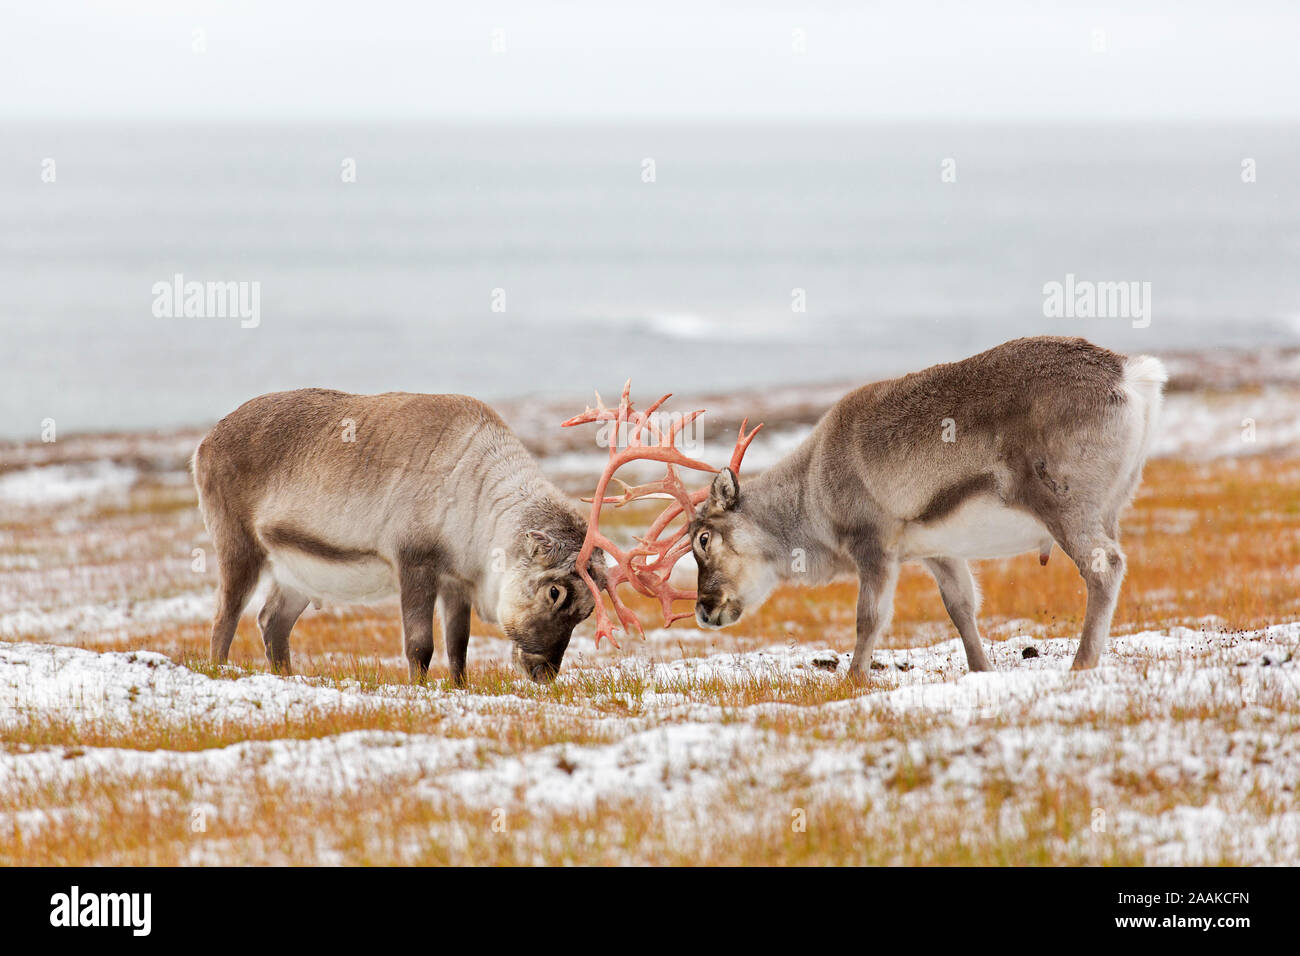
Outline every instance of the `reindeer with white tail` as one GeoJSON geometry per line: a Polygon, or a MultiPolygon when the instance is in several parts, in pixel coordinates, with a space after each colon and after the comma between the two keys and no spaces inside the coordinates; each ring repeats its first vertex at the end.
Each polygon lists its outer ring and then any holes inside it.
{"type": "MultiPolygon", "coordinates": [[[[1148,356],[1126,357],[1077,338],[1039,337],[1011,341],[976,356],[857,389],[831,408],[804,443],[767,471],[741,484],[735,469],[748,439],[743,430],[733,465],[718,472],[708,490],[685,492],[670,465],[667,479],[599,502],[618,503],[658,493],[678,498],[631,554],[615,554],[621,567],[609,587],[624,579],[667,605],[690,592],[665,591],[672,562],[692,551],[699,570],[695,617],[704,627],[726,627],[760,604],[782,583],[813,585],[850,573],[859,580],[855,650],[849,676],[865,681],[873,649],[889,625],[900,564],[921,561],[935,578],[947,610],[962,639],[970,670],[990,670],[976,621],[978,593],[967,561],[1037,551],[1045,564],[1054,542],[1075,563],[1086,585],[1087,604],[1075,669],[1096,667],[1104,648],[1127,564],[1119,543],[1119,515],[1135,493],[1157,424],[1166,374],[1161,362],[1148,356]],[[661,542],[658,537],[677,514],[686,516],[676,534],[661,542]]],[[[608,543],[596,533],[599,505],[595,506],[587,543],[608,543]]],[[[611,462],[600,491],[614,468],[638,455],[634,450],[611,462]]]]}

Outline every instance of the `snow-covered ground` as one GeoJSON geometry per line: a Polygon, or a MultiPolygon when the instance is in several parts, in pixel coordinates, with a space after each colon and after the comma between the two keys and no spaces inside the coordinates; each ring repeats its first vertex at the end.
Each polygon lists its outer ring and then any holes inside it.
{"type": "MultiPolygon", "coordinates": [[[[376,690],[233,672],[210,678],[152,652],[114,653],[28,643],[0,644],[0,729],[52,721],[105,733],[141,724],[191,726],[199,719],[256,731],[306,717],[402,709],[438,720],[454,734],[364,729],[178,750],[168,748],[17,746],[0,755],[0,796],[11,808],[0,826],[37,830],[69,808],[48,796],[121,781],[160,806],[199,806],[214,817],[238,813],[247,792],[288,785],[305,799],[335,799],[368,787],[441,806],[452,800],[462,813],[566,813],[634,802],[697,837],[703,812],[712,838],[750,828],[776,805],[857,807],[861,813],[981,803],[991,782],[1028,800],[1066,784],[1087,793],[1083,832],[1102,833],[1152,863],[1300,863],[1300,662],[1295,659],[1300,623],[1245,634],[1181,629],[1116,637],[1100,670],[1069,673],[1071,641],[1021,638],[989,644],[997,673],[967,675],[959,642],[877,653],[876,686],[806,705],[779,702],[727,703],[727,690],[767,685],[840,687],[849,656],[802,646],[665,661],[653,633],[645,655],[602,668],[570,669],[553,692],[490,694],[392,685],[376,690]],[[600,740],[503,749],[498,733],[507,722],[563,724],[600,740]],[[1212,793],[1208,798],[1147,809],[1134,793],[1156,786],[1212,793]],[[742,780],[772,797],[738,807],[728,797],[742,780]],[[907,768],[926,768],[912,788],[898,796],[898,777],[907,768]],[[581,687],[581,694],[564,695],[566,681],[581,687]]],[[[240,861],[238,844],[220,850],[196,845],[194,859],[240,861]]],[[[338,859],[326,840],[317,859],[338,859]]]]}
{"type": "Polygon", "coordinates": [[[134,600],[125,598],[113,601],[66,606],[54,609],[19,607],[0,614],[0,638],[26,636],[52,640],[69,639],[84,643],[99,643],[115,641],[124,636],[165,623],[188,621],[210,621],[214,612],[215,598],[210,588],[203,591],[150,600],[134,600]]]}
{"type": "MultiPolygon", "coordinates": [[[[735,861],[718,850],[762,838],[784,846],[751,859],[781,861],[792,808],[807,812],[811,835],[834,822],[876,847],[862,858],[822,850],[808,861],[961,862],[1005,862],[1300,863],[1300,701],[1295,652],[1300,622],[1247,632],[1224,631],[1222,620],[1293,621],[1294,558],[1281,531],[1258,570],[1283,583],[1262,612],[1188,599],[1174,579],[1148,588],[1145,621],[1205,622],[1203,631],[1175,628],[1113,638],[1100,670],[1070,673],[1071,641],[1044,639],[1044,617],[1078,610],[1026,608],[985,625],[996,674],[970,675],[946,620],[915,626],[898,647],[877,650],[871,686],[855,692],[843,681],[849,656],[816,641],[844,642],[852,605],[829,636],[808,617],[756,637],[655,629],[617,654],[576,638],[555,688],[483,683],[471,692],[384,683],[401,671],[396,604],[361,613],[329,607],[305,616],[295,647],[315,673],[387,673],[384,678],[287,678],[179,663],[202,650],[213,608],[213,566],[185,468],[198,433],[77,437],[0,448],[0,857],[62,826],[71,845],[100,834],[82,861],[139,861],[110,840],[117,816],[134,807],[154,825],[201,808],[212,825],[161,862],[400,862],[425,859],[431,838],[464,848],[474,843],[446,822],[526,817],[537,840],[511,859],[658,862],[645,846],[674,847],[690,860],[735,861]],[[287,792],[300,799],[307,815],[344,803],[368,822],[349,843],[332,824],[276,848],[249,837],[253,807],[283,804],[287,792]],[[602,856],[546,844],[553,822],[574,815],[631,831],[639,813],[658,836],[633,840],[607,834],[602,856]],[[415,827],[422,808],[442,821],[415,827]]],[[[1155,455],[1216,464],[1195,470],[1232,479],[1262,470],[1283,486],[1300,453],[1300,386],[1289,364],[1213,392],[1171,391],[1155,455]]],[[[828,385],[703,402],[720,423],[754,412],[771,423],[746,457],[746,474],[757,473],[799,442],[841,387],[828,385]]],[[[522,404],[506,413],[552,476],[574,494],[587,491],[605,456],[590,429],[557,430],[554,423],[576,409],[522,404]]],[[[1168,540],[1193,535],[1206,517],[1182,503],[1162,509],[1152,527],[1168,540]]],[[[1216,530],[1228,541],[1265,529],[1288,507],[1284,488],[1266,508],[1216,530]]],[[[505,640],[475,633],[470,670],[480,675],[510,658],[505,640]]],[[[721,462],[729,452],[735,425],[707,429],[699,456],[721,462]]],[[[1170,364],[1176,376],[1195,381],[1207,367],[1170,364]]],[[[678,566],[689,587],[690,559],[678,566]]]]}

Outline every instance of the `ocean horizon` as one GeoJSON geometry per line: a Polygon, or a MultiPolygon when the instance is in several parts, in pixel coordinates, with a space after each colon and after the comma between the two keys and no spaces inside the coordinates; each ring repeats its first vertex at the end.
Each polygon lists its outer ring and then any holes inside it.
{"type": "Polygon", "coordinates": [[[507,126],[432,124],[108,123],[12,124],[0,146],[0,305],[6,347],[0,351],[0,438],[32,438],[52,418],[61,433],[159,429],[210,423],[257,393],[313,385],[357,391],[463,392],[492,399],[613,394],[629,376],[639,395],[671,390],[681,396],[788,384],[868,380],[963,356],[1020,335],[1069,333],[1129,352],[1300,344],[1300,182],[1283,174],[1300,166],[1300,126],[1283,124],[540,124],[507,126]],[[1054,314],[1045,288],[1122,284],[1135,297],[1115,314],[1054,314]],[[203,292],[187,315],[188,286],[203,292]]]}

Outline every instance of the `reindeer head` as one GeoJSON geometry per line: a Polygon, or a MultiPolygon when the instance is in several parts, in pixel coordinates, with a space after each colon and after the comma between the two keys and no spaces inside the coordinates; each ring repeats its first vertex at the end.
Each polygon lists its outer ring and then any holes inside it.
{"type": "MultiPolygon", "coordinates": [[[[542,527],[528,528],[523,535],[515,559],[503,574],[497,612],[507,638],[513,642],[512,661],[517,669],[534,681],[549,682],[557,676],[574,627],[591,614],[596,602],[578,572],[578,555],[582,542],[581,519],[572,517],[567,511],[563,516],[557,514],[542,527]]],[[[604,582],[603,554],[595,550],[588,572],[604,582]]]]}
{"type": "MultiPolygon", "coordinates": [[[[564,427],[595,422],[614,422],[608,462],[597,484],[583,546],[577,557],[578,573],[592,595],[597,619],[596,644],[605,636],[618,646],[613,636],[613,624],[600,598],[601,586],[608,593],[612,607],[624,629],[644,635],[639,619],[619,599],[617,584],[628,583],[638,592],[659,601],[665,626],[678,619],[691,616],[690,612],[673,612],[672,605],[675,600],[695,600],[696,592],[678,589],[668,582],[675,563],[692,550],[691,525],[697,506],[710,494],[708,489],[688,492],[676,472],[677,467],[714,473],[716,468],[686,456],[675,444],[680,431],[704,412],[700,409],[681,418],[665,429],[656,424],[654,414],[670,396],[666,394],[641,413],[631,406],[629,380],[617,409],[607,409],[597,396],[597,407],[563,423],[564,427]],[[675,502],[660,514],[636,547],[627,552],[617,547],[599,530],[599,517],[603,504],[623,505],[647,497],[669,498],[675,502]],[[665,478],[632,488],[620,482],[625,491],[621,496],[605,497],[606,488],[620,467],[634,460],[656,461],[666,466],[665,478]],[[599,585],[587,572],[587,560],[597,546],[613,557],[615,564],[606,570],[604,582],[599,585]],[[626,430],[625,444],[621,449],[617,443],[626,430]],[[680,518],[682,524],[669,533],[668,529],[680,518]]],[[[747,419],[741,426],[728,470],[733,482],[747,448],[762,425],[746,433],[747,419]]]]}
{"type": "Polygon", "coordinates": [[[739,620],[746,608],[761,605],[775,585],[777,576],[766,558],[765,534],[744,510],[738,477],[731,468],[719,472],[713,481],[706,499],[689,526],[690,539],[698,570],[696,617],[701,626],[713,628],[725,627],[739,620]]]}

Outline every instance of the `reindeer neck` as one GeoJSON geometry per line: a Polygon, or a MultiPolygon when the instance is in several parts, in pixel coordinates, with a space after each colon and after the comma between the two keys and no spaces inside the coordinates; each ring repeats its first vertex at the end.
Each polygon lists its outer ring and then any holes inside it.
{"type": "Polygon", "coordinates": [[[829,524],[808,494],[814,455],[814,435],[766,471],[741,485],[741,508],[763,531],[767,540],[765,555],[781,580],[803,583],[816,583],[832,577],[836,569],[835,544],[829,533],[829,524]]]}

